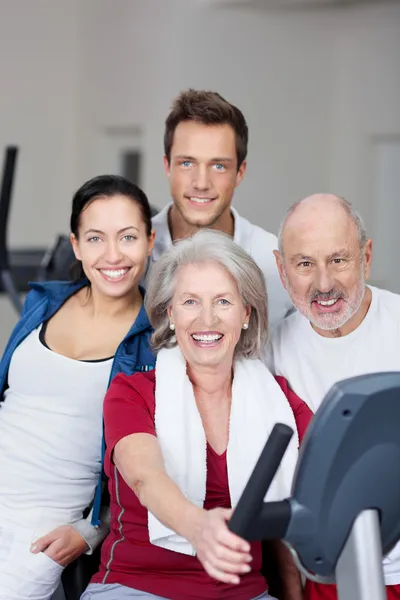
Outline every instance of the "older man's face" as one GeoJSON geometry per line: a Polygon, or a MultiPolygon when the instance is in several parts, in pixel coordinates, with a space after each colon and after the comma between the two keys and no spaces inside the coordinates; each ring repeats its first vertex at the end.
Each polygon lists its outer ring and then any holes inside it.
{"type": "Polygon", "coordinates": [[[298,208],[299,214],[294,213],[288,220],[283,237],[283,257],[277,257],[282,280],[296,308],[318,329],[323,331],[338,330],[352,318],[360,308],[365,292],[365,282],[369,275],[371,259],[371,239],[361,250],[358,236],[357,227],[342,208],[336,205],[302,206],[298,208]]]}

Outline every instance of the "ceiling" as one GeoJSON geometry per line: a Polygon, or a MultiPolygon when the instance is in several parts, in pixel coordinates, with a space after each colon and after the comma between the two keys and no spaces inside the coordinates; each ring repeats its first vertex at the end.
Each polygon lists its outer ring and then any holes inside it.
{"type": "Polygon", "coordinates": [[[274,8],[275,9],[297,9],[333,7],[332,6],[340,7],[360,5],[380,5],[385,3],[400,3],[400,0],[201,0],[205,4],[223,7],[242,7],[264,9],[274,8]]]}

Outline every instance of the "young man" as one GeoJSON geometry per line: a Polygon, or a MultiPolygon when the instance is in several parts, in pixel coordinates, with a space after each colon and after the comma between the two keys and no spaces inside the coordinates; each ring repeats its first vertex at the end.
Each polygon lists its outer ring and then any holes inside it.
{"type": "MultiPolygon", "coordinates": [[[[279,252],[275,252],[282,283],[286,288],[297,311],[279,324],[271,337],[267,361],[271,371],[286,378],[291,388],[315,412],[334,383],[354,376],[383,371],[400,371],[400,296],[385,290],[365,285],[370,273],[372,254],[372,241],[368,239],[360,215],[345,199],[328,194],[317,194],[301,201],[289,209],[279,232],[279,252]]],[[[383,561],[388,600],[400,600],[400,543],[383,561]]],[[[334,600],[336,595],[335,587],[307,582],[306,600],[334,600]]]]}
{"type": "Polygon", "coordinates": [[[283,318],[292,307],[289,298],[281,284],[272,251],[277,248],[277,238],[239,215],[231,205],[235,189],[241,182],[245,174],[248,137],[248,127],[241,111],[214,92],[189,90],[180,94],[175,100],[171,111],[166,120],[164,139],[164,168],[169,179],[172,202],[153,218],[153,227],[156,232],[156,239],[151,261],[156,261],[174,240],[189,236],[202,228],[211,228],[227,233],[252,256],[264,274],[269,298],[269,320],[271,325],[283,318]]]}

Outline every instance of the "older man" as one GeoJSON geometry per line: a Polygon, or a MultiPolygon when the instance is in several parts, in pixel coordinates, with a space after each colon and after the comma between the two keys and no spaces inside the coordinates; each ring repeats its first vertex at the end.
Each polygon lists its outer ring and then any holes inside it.
{"type": "MultiPolygon", "coordinates": [[[[281,280],[297,310],[273,330],[267,357],[267,362],[274,373],[285,377],[294,391],[315,411],[332,385],[337,381],[367,373],[400,370],[400,296],[365,284],[369,277],[372,257],[372,241],[367,238],[361,217],[351,204],[342,198],[328,194],[316,194],[297,203],[290,208],[282,223],[279,238],[279,250],[275,254],[281,280]]],[[[400,600],[400,544],[383,560],[388,600],[400,600]]],[[[306,593],[307,600],[327,600],[336,597],[334,586],[323,586],[308,583],[306,593]]]]}

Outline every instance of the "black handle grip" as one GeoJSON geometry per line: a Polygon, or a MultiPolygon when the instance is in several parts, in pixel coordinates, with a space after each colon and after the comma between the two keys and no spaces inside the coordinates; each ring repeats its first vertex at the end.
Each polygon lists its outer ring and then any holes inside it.
{"type": "MultiPolygon", "coordinates": [[[[277,423],[274,427],[268,439],[232,516],[228,525],[229,529],[238,535],[247,539],[260,539],[260,537],[255,537],[257,528],[257,520],[263,515],[263,522],[268,514],[272,514],[274,520],[278,515],[273,508],[273,513],[268,513],[268,504],[263,508],[263,501],[266,494],[278,469],[293,434],[293,430],[285,424],[277,423]]],[[[287,508],[281,509],[279,513],[287,526],[290,515],[290,507],[287,501],[282,502],[287,504],[287,508]]],[[[284,505],[280,502],[273,505],[284,505]]]]}

